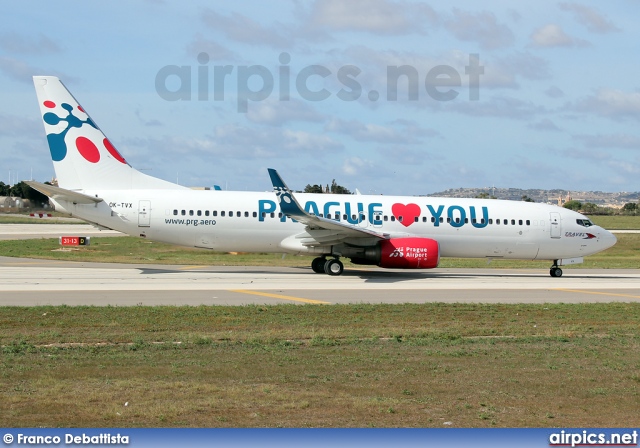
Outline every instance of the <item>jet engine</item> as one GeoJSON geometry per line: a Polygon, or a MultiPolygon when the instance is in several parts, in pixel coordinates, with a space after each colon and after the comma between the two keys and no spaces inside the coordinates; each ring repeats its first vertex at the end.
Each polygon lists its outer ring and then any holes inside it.
{"type": "Polygon", "coordinates": [[[395,238],[378,242],[375,246],[362,248],[350,248],[351,250],[344,251],[343,255],[350,258],[354,264],[360,264],[375,265],[385,268],[410,269],[429,269],[437,267],[439,260],[439,245],[436,240],[425,238],[410,237],[408,238],[395,238]]]}

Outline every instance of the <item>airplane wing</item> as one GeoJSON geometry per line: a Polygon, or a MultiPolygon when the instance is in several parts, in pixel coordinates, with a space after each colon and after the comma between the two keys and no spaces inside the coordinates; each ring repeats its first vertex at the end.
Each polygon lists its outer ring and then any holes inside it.
{"type": "Polygon", "coordinates": [[[306,233],[307,241],[303,244],[308,246],[334,244],[341,242],[348,239],[359,238],[376,238],[381,240],[390,238],[390,234],[378,232],[368,229],[358,227],[339,221],[317,216],[306,212],[300,205],[292,193],[275,169],[268,169],[268,170],[282,213],[290,218],[307,225],[306,233]]]}

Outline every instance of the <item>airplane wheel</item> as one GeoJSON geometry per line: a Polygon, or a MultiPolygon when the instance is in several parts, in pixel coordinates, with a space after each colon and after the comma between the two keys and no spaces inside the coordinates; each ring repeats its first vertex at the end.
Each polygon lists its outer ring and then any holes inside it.
{"type": "Polygon", "coordinates": [[[561,277],[563,273],[561,268],[556,267],[550,269],[550,275],[553,277],[561,277]]]}
{"type": "Polygon", "coordinates": [[[311,264],[312,270],[316,273],[325,273],[324,267],[327,260],[322,257],[318,257],[314,259],[313,260],[311,264]]]}
{"type": "Polygon", "coordinates": [[[342,274],[344,269],[343,263],[337,259],[330,259],[325,262],[324,269],[325,273],[332,276],[338,276],[342,274]]]}

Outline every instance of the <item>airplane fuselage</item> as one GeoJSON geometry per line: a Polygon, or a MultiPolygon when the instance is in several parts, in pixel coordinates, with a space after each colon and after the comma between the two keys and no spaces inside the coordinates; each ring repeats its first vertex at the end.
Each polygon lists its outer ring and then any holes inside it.
{"type": "MultiPolygon", "coordinates": [[[[557,260],[587,256],[611,246],[615,239],[609,232],[595,225],[584,226],[588,219],[579,213],[552,205],[496,200],[425,197],[315,194],[297,193],[296,197],[307,212],[391,235],[395,238],[404,236],[429,238],[439,241],[441,257],[449,257],[557,260]]],[[[62,201],[59,205],[75,216],[121,232],[179,245],[225,251],[308,253],[326,253],[328,248],[304,246],[291,237],[305,232],[305,226],[282,214],[274,192],[233,192],[205,190],[109,190],[105,191],[84,191],[89,195],[102,197],[103,201],[94,205],[75,205],[62,201]]]]}

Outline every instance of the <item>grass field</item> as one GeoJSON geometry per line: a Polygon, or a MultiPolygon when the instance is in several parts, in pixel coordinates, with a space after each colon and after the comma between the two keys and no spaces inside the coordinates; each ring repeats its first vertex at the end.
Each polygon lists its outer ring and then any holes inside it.
{"type": "Polygon", "coordinates": [[[69,215],[53,212],[51,217],[43,218],[37,218],[26,215],[18,214],[0,214],[0,225],[3,224],[87,224],[83,221],[75,219],[70,219],[69,215]]]}
{"type": "MultiPolygon", "coordinates": [[[[145,240],[133,237],[101,237],[91,239],[91,245],[73,250],[61,250],[58,239],[9,240],[0,242],[0,254],[6,256],[81,261],[128,263],[203,265],[310,266],[312,257],[275,254],[232,254],[185,248],[145,240]]],[[[608,250],[586,258],[583,264],[571,266],[566,268],[640,268],[640,234],[618,234],[618,244],[608,250]]],[[[439,267],[480,268],[486,267],[501,268],[549,268],[550,261],[493,260],[489,265],[485,259],[465,259],[443,258],[439,267]]],[[[345,266],[353,266],[347,262],[345,266]]]]}
{"type": "Polygon", "coordinates": [[[0,418],[4,426],[172,427],[177,426],[246,427],[442,427],[445,421],[456,427],[526,426],[583,427],[640,426],[640,304],[510,305],[425,304],[421,305],[294,305],[230,307],[68,307],[0,308],[0,343],[2,350],[0,377],[0,418]]]}
{"type": "Polygon", "coordinates": [[[640,230],[640,216],[603,216],[595,215],[589,217],[595,224],[609,230],[640,230]]]}

